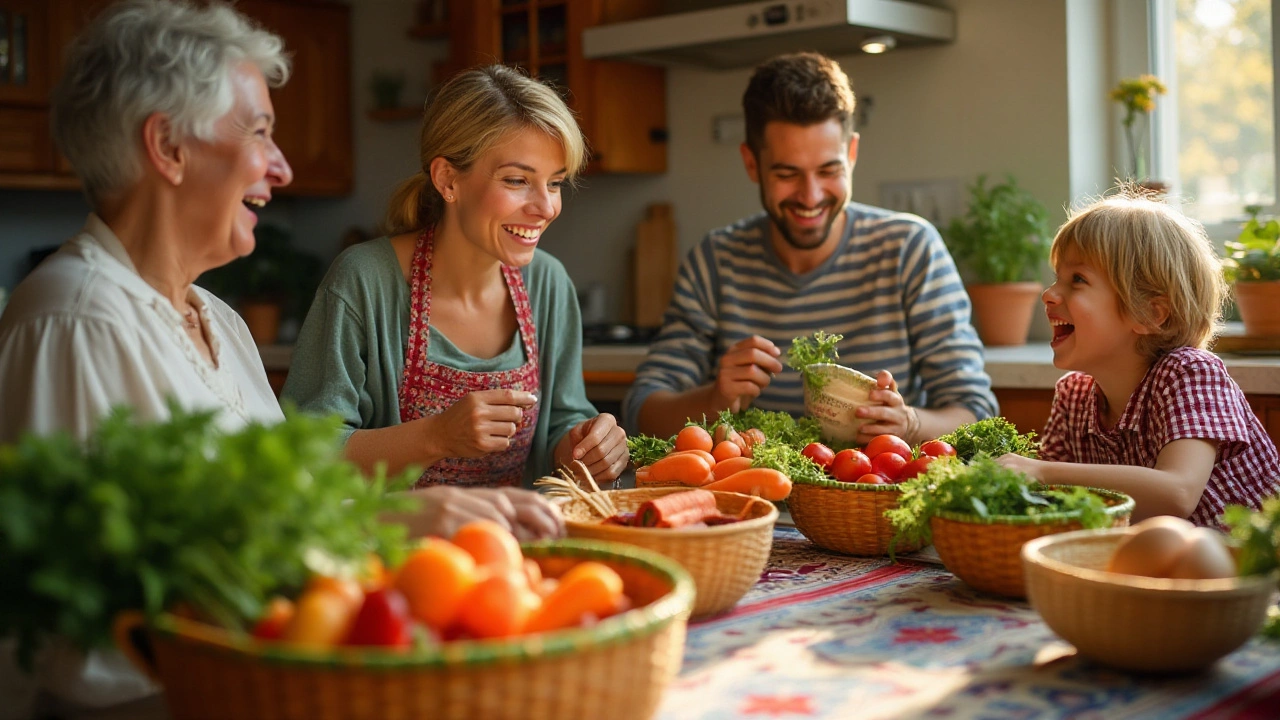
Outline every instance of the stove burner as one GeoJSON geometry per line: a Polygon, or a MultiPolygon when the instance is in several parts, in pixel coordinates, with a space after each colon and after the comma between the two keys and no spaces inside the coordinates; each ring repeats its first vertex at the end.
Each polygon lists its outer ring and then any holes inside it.
{"type": "Polygon", "coordinates": [[[648,345],[657,334],[659,328],[649,327],[641,327],[623,324],[591,324],[583,327],[583,337],[585,345],[604,345],[608,344],[617,345],[625,344],[638,345],[648,345]]]}

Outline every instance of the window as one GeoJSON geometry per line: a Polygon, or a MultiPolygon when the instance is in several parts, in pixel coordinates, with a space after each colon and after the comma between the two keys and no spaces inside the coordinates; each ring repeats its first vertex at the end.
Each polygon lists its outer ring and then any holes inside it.
{"type": "Polygon", "coordinates": [[[1150,0],[1154,73],[1166,82],[1170,93],[1158,99],[1154,124],[1154,178],[1171,181],[1173,194],[1183,199],[1185,212],[1209,226],[1227,223],[1234,227],[1244,215],[1244,206],[1257,204],[1274,213],[1277,209],[1276,77],[1273,39],[1277,0],[1150,0]]]}

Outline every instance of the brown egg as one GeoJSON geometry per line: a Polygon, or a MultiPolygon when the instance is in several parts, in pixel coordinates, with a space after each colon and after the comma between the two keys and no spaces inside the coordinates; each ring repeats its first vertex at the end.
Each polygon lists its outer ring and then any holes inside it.
{"type": "Polygon", "coordinates": [[[1189,535],[1196,528],[1193,524],[1183,519],[1171,516],[1156,516],[1143,521],[1132,527],[1127,538],[1117,546],[1107,566],[1107,571],[1151,577],[1165,577],[1186,549],[1189,535]]]}
{"type": "Polygon", "coordinates": [[[1187,547],[1170,569],[1167,577],[1187,579],[1210,579],[1235,577],[1237,573],[1236,565],[1219,532],[1209,528],[1197,527],[1188,534],[1187,547]]]}

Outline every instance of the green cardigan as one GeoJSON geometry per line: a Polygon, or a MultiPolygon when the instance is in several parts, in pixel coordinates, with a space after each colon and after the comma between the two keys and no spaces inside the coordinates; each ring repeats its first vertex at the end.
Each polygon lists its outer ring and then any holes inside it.
{"type": "MultiPolygon", "coordinates": [[[[378,429],[400,423],[398,393],[402,378],[410,321],[410,290],[388,238],[380,238],[351,247],[336,259],[321,284],[299,334],[282,396],[310,414],[339,414],[344,421],[343,442],[358,429],[378,429]]],[[[524,482],[529,487],[533,479],[550,473],[555,445],[571,427],[598,414],[586,397],[581,364],[581,319],[575,289],[561,262],[539,249],[528,267],[521,269],[538,337],[541,405],[524,482]]],[[[431,326],[428,353],[430,361],[464,371],[485,372],[515,369],[525,362],[525,353],[517,330],[510,348],[492,359],[479,359],[463,352],[431,326]]]]}

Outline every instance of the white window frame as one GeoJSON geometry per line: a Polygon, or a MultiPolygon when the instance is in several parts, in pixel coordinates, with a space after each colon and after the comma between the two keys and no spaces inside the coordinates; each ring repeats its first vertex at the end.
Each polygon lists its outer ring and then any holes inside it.
{"type": "MultiPolygon", "coordinates": [[[[1178,89],[1176,63],[1171,47],[1175,17],[1174,0],[1147,0],[1147,12],[1149,33],[1148,42],[1150,71],[1166,83],[1169,92],[1159,100],[1149,127],[1153,176],[1172,183],[1170,191],[1173,197],[1180,197],[1183,192],[1178,172],[1177,121],[1176,113],[1178,89]]],[[[1280,0],[1271,0],[1272,39],[1273,47],[1273,118],[1275,137],[1275,163],[1277,202],[1263,208],[1263,214],[1280,215],[1280,0]]],[[[1240,225],[1247,218],[1242,209],[1239,217],[1205,226],[1211,238],[1218,240],[1234,238],[1239,233],[1240,225]]],[[[1117,67],[1119,78],[1137,73],[1123,71],[1129,68],[1117,67]]]]}

